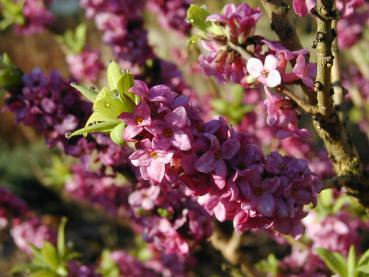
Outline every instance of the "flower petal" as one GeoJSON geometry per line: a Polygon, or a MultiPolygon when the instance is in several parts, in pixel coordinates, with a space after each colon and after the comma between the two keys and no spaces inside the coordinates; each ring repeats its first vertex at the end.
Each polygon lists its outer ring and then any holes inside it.
{"type": "Polygon", "coordinates": [[[277,68],[279,60],[277,57],[271,54],[270,54],[266,56],[264,63],[264,69],[265,69],[270,72],[271,71],[275,70],[277,68]]]}
{"type": "Polygon", "coordinates": [[[161,183],[165,173],[165,164],[157,160],[152,160],[151,164],[146,168],[147,170],[147,174],[150,179],[159,183],[161,183]]]}
{"type": "Polygon", "coordinates": [[[184,107],[182,106],[177,108],[170,113],[166,115],[164,119],[167,124],[170,124],[178,127],[181,128],[185,126],[187,121],[187,113],[184,107]]]}
{"type": "Polygon", "coordinates": [[[271,71],[270,71],[266,80],[266,85],[269,87],[275,87],[281,84],[281,76],[278,70],[273,70],[271,71]]]}
{"type": "Polygon", "coordinates": [[[259,59],[255,58],[249,58],[247,62],[247,71],[252,77],[256,78],[260,77],[261,73],[263,70],[264,69],[263,64],[259,59]]]}
{"type": "Polygon", "coordinates": [[[150,164],[151,158],[146,151],[142,150],[136,150],[136,151],[132,153],[129,157],[130,160],[133,165],[137,167],[140,166],[147,166],[150,164]]]}
{"type": "Polygon", "coordinates": [[[175,147],[181,150],[186,151],[190,150],[191,148],[191,143],[189,137],[186,133],[181,130],[176,130],[173,135],[173,136],[171,140],[171,144],[175,147]]]}
{"type": "Polygon", "coordinates": [[[272,195],[266,193],[257,198],[257,207],[258,211],[264,215],[264,216],[271,217],[273,214],[275,210],[275,201],[272,195]]]}
{"type": "Polygon", "coordinates": [[[195,165],[195,168],[200,172],[204,173],[208,173],[214,170],[215,164],[215,160],[214,153],[209,151],[208,151],[200,157],[197,161],[195,165]]]}
{"type": "Polygon", "coordinates": [[[308,11],[307,12],[306,0],[293,0],[293,9],[297,15],[302,16],[306,16],[308,11]]]}

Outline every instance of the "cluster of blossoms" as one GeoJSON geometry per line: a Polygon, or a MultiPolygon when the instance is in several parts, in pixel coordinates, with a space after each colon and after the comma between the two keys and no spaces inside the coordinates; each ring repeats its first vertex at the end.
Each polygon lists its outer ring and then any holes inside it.
{"type": "Polygon", "coordinates": [[[322,247],[331,251],[339,252],[345,255],[349,252],[350,246],[354,245],[358,251],[360,248],[360,240],[359,229],[366,228],[361,220],[348,212],[343,210],[335,214],[326,216],[326,217],[319,219],[319,217],[316,213],[310,212],[309,214],[303,221],[306,228],[306,234],[312,241],[312,249],[322,247]]]}
{"type": "Polygon", "coordinates": [[[286,257],[280,262],[279,267],[282,276],[297,276],[306,277],[310,276],[319,277],[323,277],[330,276],[329,270],[314,250],[320,247],[346,255],[348,253],[351,246],[355,246],[355,249],[360,250],[360,240],[359,229],[368,228],[358,218],[343,209],[337,214],[333,214],[319,219],[319,215],[314,212],[310,212],[308,216],[303,221],[306,228],[306,235],[312,243],[304,248],[293,246],[290,255],[286,257]]]}
{"type": "Polygon", "coordinates": [[[259,83],[268,87],[274,87],[284,84],[290,84],[301,81],[309,88],[313,87],[316,70],[316,65],[308,62],[308,51],[304,49],[297,51],[290,51],[277,42],[273,42],[255,35],[256,24],[261,16],[261,12],[258,8],[254,9],[246,4],[240,4],[238,7],[233,4],[229,4],[224,7],[222,14],[215,14],[208,16],[206,20],[214,27],[209,29],[207,35],[201,42],[202,49],[203,53],[200,57],[200,64],[203,70],[207,75],[214,76],[221,82],[228,81],[241,84],[247,86],[259,83]],[[286,72],[288,63],[293,61],[295,65],[292,72],[286,72]],[[239,47],[245,50],[245,54],[250,55],[250,59],[245,57],[234,47],[239,47]],[[267,47],[269,51],[264,51],[263,46],[267,47]]]}
{"type": "Polygon", "coordinates": [[[90,147],[88,140],[70,140],[66,139],[65,134],[79,127],[83,126],[84,121],[88,118],[91,108],[88,102],[81,100],[80,96],[77,91],[70,87],[69,83],[63,80],[59,74],[54,71],[48,76],[43,73],[40,69],[34,69],[31,73],[23,75],[22,80],[22,88],[19,90],[12,91],[10,96],[7,100],[7,107],[16,114],[17,121],[34,127],[45,136],[48,146],[56,146],[62,149],[67,153],[73,155],[81,155],[81,153],[90,147]]]}
{"type": "Polygon", "coordinates": [[[268,115],[266,122],[273,129],[272,133],[281,139],[293,136],[308,137],[309,133],[304,129],[299,129],[297,112],[291,100],[279,93],[285,85],[303,83],[309,90],[313,89],[316,72],[316,64],[309,62],[308,50],[304,49],[296,51],[290,51],[277,42],[270,41],[254,34],[257,22],[261,15],[260,10],[252,8],[246,4],[239,5],[229,4],[224,7],[223,13],[208,16],[207,21],[214,27],[209,27],[207,35],[201,42],[203,52],[199,59],[201,67],[207,75],[214,76],[221,82],[228,81],[240,84],[246,88],[251,88],[260,84],[264,86],[266,93],[265,107],[268,115]],[[295,64],[291,71],[287,68],[289,63],[295,64]],[[239,52],[236,47],[244,49],[244,55],[239,52]],[[270,90],[277,87],[277,93],[270,90]],[[249,58],[243,56],[249,54],[249,58]]]}
{"type": "Polygon", "coordinates": [[[258,20],[261,16],[261,12],[258,8],[254,9],[250,7],[246,4],[242,4],[237,7],[233,4],[229,4],[224,7],[224,13],[208,16],[207,20],[219,25],[226,26],[227,32],[221,35],[217,34],[210,34],[209,39],[201,41],[203,53],[200,57],[200,64],[204,71],[207,75],[214,76],[220,81],[226,81],[228,80],[235,83],[239,83],[246,74],[245,67],[245,62],[241,55],[231,50],[227,43],[228,41],[237,45],[246,45],[248,37],[253,35],[255,31],[255,27],[258,20]]]}
{"type": "Polygon", "coordinates": [[[101,60],[101,56],[100,52],[91,50],[85,50],[80,53],[67,55],[67,59],[66,57],[70,72],[76,80],[91,81],[97,81],[99,76],[101,72],[104,68],[104,66],[101,60]]]}
{"type": "Polygon", "coordinates": [[[97,152],[97,160],[107,167],[111,167],[117,170],[127,169],[128,157],[131,151],[126,147],[121,147],[115,144],[104,135],[100,134],[95,137],[67,139],[65,135],[77,128],[81,128],[91,112],[91,105],[87,101],[83,100],[78,92],[74,89],[55,71],[48,76],[39,69],[34,69],[31,73],[23,75],[21,89],[16,89],[10,92],[10,96],[6,101],[7,108],[16,114],[17,121],[33,127],[37,130],[44,136],[49,147],[58,147],[63,150],[66,154],[79,157],[83,160],[89,160],[90,155],[95,149],[97,152]]]}
{"type": "Polygon", "coordinates": [[[283,259],[279,264],[279,275],[273,276],[274,277],[324,277],[331,276],[330,272],[321,259],[313,252],[311,248],[304,249],[297,247],[292,247],[291,254],[283,259]]]}
{"type": "Polygon", "coordinates": [[[173,191],[172,189],[151,185],[147,182],[141,182],[136,185],[134,190],[128,184],[120,185],[115,178],[99,173],[87,171],[84,166],[75,166],[73,172],[73,178],[65,185],[65,192],[76,200],[88,203],[93,206],[106,212],[115,218],[125,220],[129,219],[134,226],[135,230],[143,235],[144,239],[148,242],[153,251],[164,257],[160,258],[164,261],[173,257],[167,267],[179,267],[183,273],[187,269],[180,264],[186,263],[191,249],[204,239],[210,236],[212,231],[211,219],[207,213],[197,204],[184,195],[179,191],[173,191]]]}
{"type": "Polygon", "coordinates": [[[0,231],[5,228],[9,226],[10,221],[14,218],[16,219],[22,217],[28,213],[28,209],[25,203],[17,197],[12,194],[5,189],[0,187],[0,231]]]}
{"type": "Polygon", "coordinates": [[[128,206],[127,199],[130,192],[130,187],[117,184],[115,178],[104,174],[87,170],[84,165],[75,165],[72,170],[73,176],[65,185],[64,188],[65,192],[73,198],[80,201],[88,203],[94,207],[102,209],[111,216],[127,218],[128,206]]]}
{"type": "Polygon", "coordinates": [[[185,189],[186,193],[194,197],[211,214],[221,221],[232,220],[237,231],[244,231],[248,229],[259,228],[273,229],[282,233],[301,234],[303,230],[301,219],[306,215],[303,211],[304,204],[315,203],[317,193],[321,188],[321,184],[316,176],[312,174],[305,160],[282,156],[275,152],[268,156],[264,156],[259,147],[251,143],[247,135],[235,132],[222,118],[204,123],[192,107],[187,97],[175,93],[168,87],[163,85],[155,86],[150,89],[142,81],[137,81],[131,91],[141,97],[141,101],[133,113],[122,113],[120,117],[127,125],[124,132],[124,140],[136,142],[136,150],[129,158],[134,166],[138,167],[143,179],[162,184],[176,184],[185,189]]]}
{"type": "Polygon", "coordinates": [[[16,196],[4,188],[0,187],[0,233],[5,227],[9,228],[12,238],[19,249],[29,254],[32,252],[31,245],[38,247],[41,247],[45,241],[56,242],[56,233],[48,226],[41,221],[41,219],[34,215],[32,213],[24,202],[16,196]]]}
{"type": "Polygon", "coordinates": [[[130,194],[128,201],[132,208],[136,217],[136,221],[143,227],[144,238],[153,245],[156,250],[167,255],[177,255],[185,257],[190,255],[190,250],[204,239],[210,236],[212,232],[212,227],[211,220],[208,214],[196,203],[179,191],[174,190],[169,186],[162,186],[152,185],[144,182],[138,184],[138,188],[130,194]]]}
{"type": "Polygon", "coordinates": [[[18,248],[27,253],[31,255],[32,251],[31,245],[41,249],[45,241],[49,241],[50,243],[55,244],[56,242],[56,232],[48,226],[43,223],[38,217],[30,217],[32,218],[22,221],[18,220],[14,222],[10,232],[13,239],[18,248]]]}
{"type": "Polygon", "coordinates": [[[68,273],[67,277],[102,277],[102,275],[96,272],[96,267],[93,265],[84,265],[77,261],[71,261],[68,263],[68,267],[67,269],[68,273]]]}
{"type": "Polygon", "coordinates": [[[136,73],[140,73],[140,68],[144,66],[147,60],[153,57],[153,53],[151,48],[148,43],[147,33],[143,27],[143,11],[142,7],[146,4],[146,0],[132,1],[108,1],[106,0],[102,1],[82,0],[81,5],[86,11],[87,16],[94,19],[99,30],[103,31],[103,38],[104,42],[111,46],[115,55],[123,67],[129,68],[136,73]]]}
{"type": "Polygon", "coordinates": [[[123,251],[115,251],[110,254],[110,256],[111,260],[115,262],[120,272],[120,276],[127,276],[138,277],[142,276],[147,277],[156,277],[160,275],[157,273],[144,264],[140,262],[135,258],[123,251]]]}
{"type": "Polygon", "coordinates": [[[191,26],[186,20],[187,9],[189,8],[192,1],[190,0],[149,0],[148,3],[148,7],[158,14],[159,20],[161,24],[164,28],[169,28],[184,34],[185,35],[189,35],[191,28],[191,26]]]}
{"type": "Polygon", "coordinates": [[[42,32],[44,31],[46,27],[52,23],[54,19],[54,17],[51,12],[47,8],[48,0],[25,0],[23,6],[22,11],[24,19],[24,23],[22,25],[16,26],[17,31],[22,34],[29,35],[42,32]]]}
{"type": "Polygon", "coordinates": [[[81,6],[86,9],[86,16],[94,19],[98,29],[103,32],[103,38],[104,42],[111,46],[115,56],[121,66],[129,69],[136,75],[140,76],[151,84],[159,84],[164,83],[177,91],[181,91],[183,94],[195,97],[193,90],[188,86],[184,80],[181,72],[175,64],[164,60],[156,56],[151,45],[149,44],[147,31],[144,28],[143,7],[148,3],[148,7],[164,15],[159,17],[161,23],[176,29],[181,26],[180,31],[185,34],[188,34],[190,25],[185,21],[186,14],[186,10],[190,4],[189,0],[171,1],[158,1],[154,0],[148,1],[144,0],[136,1],[118,1],[114,2],[107,0],[101,1],[85,0],[81,0],[81,6]],[[152,61],[153,66],[147,67],[147,61],[152,61]]]}
{"type": "Polygon", "coordinates": [[[249,88],[245,90],[244,104],[253,106],[252,110],[245,114],[242,120],[238,125],[237,130],[250,134],[252,141],[264,150],[277,149],[291,156],[309,161],[309,166],[314,173],[322,179],[332,176],[333,172],[332,165],[325,150],[320,149],[316,149],[312,146],[310,137],[306,137],[307,133],[304,129],[300,130],[295,127],[298,125],[293,125],[283,124],[283,122],[291,122],[291,120],[285,120],[285,116],[278,117],[277,115],[285,114],[294,117],[293,122],[297,122],[297,115],[291,101],[276,94],[271,95],[271,98],[281,99],[278,104],[280,108],[284,102],[283,108],[279,110],[270,105],[270,94],[263,104],[262,97],[262,92],[256,89],[249,88]],[[281,122],[278,129],[275,125],[268,125],[268,118],[274,118],[279,119],[275,122],[281,122]],[[268,113],[268,106],[275,110],[275,115],[270,110],[268,113]],[[292,130],[296,131],[292,137],[287,135],[292,134],[292,130]],[[306,133],[301,137],[301,131],[306,133]],[[288,129],[288,125],[292,128],[288,129]]]}

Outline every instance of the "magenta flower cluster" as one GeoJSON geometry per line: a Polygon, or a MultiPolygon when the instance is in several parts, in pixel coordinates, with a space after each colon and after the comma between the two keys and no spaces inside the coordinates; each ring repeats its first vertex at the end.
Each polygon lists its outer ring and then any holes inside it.
{"type": "Polygon", "coordinates": [[[11,225],[12,220],[21,218],[27,214],[28,213],[28,209],[25,203],[20,199],[11,193],[7,190],[1,187],[0,188],[0,231],[11,225]]]}
{"type": "Polygon", "coordinates": [[[239,231],[256,228],[274,229],[279,232],[297,235],[302,233],[303,227],[300,221],[306,215],[303,211],[303,205],[316,202],[316,193],[321,189],[321,184],[317,177],[308,169],[307,161],[283,156],[275,152],[265,157],[260,148],[250,142],[247,136],[232,129],[222,118],[204,123],[192,107],[187,97],[175,93],[168,87],[161,85],[155,86],[150,89],[141,81],[136,81],[135,86],[130,90],[141,97],[141,101],[132,114],[122,113],[121,117],[127,124],[124,135],[126,140],[136,142],[136,150],[129,158],[134,166],[139,167],[142,178],[161,184],[177,184],[185,189],[189,195],[195,197],[206,210],[220,221],[233,220],[235,229],[239,231]]]}
{"type": "Polygon", "coordinates": [[[151,0],[147,2],[150,9],[158,14],[160,24],[165,28],[174,30],[187,36],[190,33],[191,27],[190,23],[186,21],[187,9],[189,8],[192,1],[190,0],[151,0]]]}
{"type": "Polygon", "coordinates": [[[14,222],[12,227],[10,231],[12,237],[17,247],[28,254],[32,254],[32,245],[38,248],[42,247],[45,241],[49,241],[50,243],[55,244],[56,240],[56,232],[48,226],[43,223],[38,217],[32,217],[23,221],[18,220],[14,222]]]}
{"type": "Polygon", "coordinates": [[[234,4],[229,4],[224,7],[223,14],[218,14],[212,15],[207,18],[208,21],[226,27],[228,34],[220,36],[215,34],[208,39],[202,41],[201,45],[204,53],[200,56],[200,64],[207,75],[214,76],[220,81],[230,81],[235,83],[239,83],[246,73],[244,59],[238,54],[231,50],[227,42],[228,41],[237,45],[245,45],[249,37],[254,35],[256,24],[261,15],[261,11],[258,9],[253,9],[246,4],[242,4],[236,7],[234,4]]]}
{"type": "Polygon", "coordinates": [[[20,33],[25,35],[29,35],[42,32],[53,22],[54,18],[53,14],[47,9],[47,5],[49,4],[49,0],[25,0],[23,6],[23,10],[22,10],[25,22],[21,25],[16,26],[16,30],[20,33]]]}
{"type": "Polygon", "coordinates": [[[34,69],[31,73],[23,75],[22,80],[22,88],[19,90],[12,91],[10,96],[7,100],[7,107],[16,114],[17,121],[34,127],[45,136],[46,141],[49,146],[56,146],[62,149],[67,153],[73,155],[79,155],[91,148],[88,141],[84,139],[72,140],[68,140],[65,136],[66,133],[70,132],[76,128],[82,127],[90,112],[91,106],[88,102],[81,100],[79,93],[70,87],[69,83],[62,79],[60,75],[55,71],[48,76],[43,73],[40,69],[34,69]]]}
{"type": "Polygon", "coordinates": [[[100,73],[105,68],[101,60],[101,56],[100,52],[91,50],[85,50],[80,53],[68,55],[66,59],[69,67],[70,72],[75,79],[82,81],[97,81],[100,73]]]}
{"type": "Polygon", "coordinates": [[[94,19],[99,30],[103,32],[103,38],[104,42],[111,46],[114,53],[120,63],[123,67],[131,69],[134,73],[139,73],[142,66],[144,66],[147,60],[153,57],[153,54],[151,48],[148,44],[147,32],[143,27],[143,8],[146,2],[145,0],[133,1],[135,0],[123,1],[109,1],[105,0],[101,1],[89,0],[82,0],[81,5],[86,11],[87,16],[94,19]]]}

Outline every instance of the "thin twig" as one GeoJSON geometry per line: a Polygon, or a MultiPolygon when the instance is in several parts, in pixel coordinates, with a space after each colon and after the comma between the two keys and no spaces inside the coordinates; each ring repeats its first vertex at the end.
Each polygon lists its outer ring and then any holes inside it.
{"type": "Polygon", "coordinates": [[[309,114],[316,115],[320,112],[319,111],[318,107],[310,104],[302,99],[287,88],[285,87],[281,88],[277,89],[291,99],[301,108],[307,113],[309,114]]]}

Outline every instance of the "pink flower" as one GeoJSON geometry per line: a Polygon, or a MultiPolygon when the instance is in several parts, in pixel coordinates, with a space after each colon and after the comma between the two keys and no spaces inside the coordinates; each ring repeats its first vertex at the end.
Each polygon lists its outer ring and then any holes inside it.
{"type": "Polygon", "coordinates": [[[150,127],[147,127],[148,131],[150,132],[158,139],[157,144],[161,149],[168,149],[171,145],[181,150],[186,151],[191,150],[191,142],[189,136],[184,129],[188,121],[187,117],[187,113],[184,107],[179,107],[171,112],[165,115],[163,120],[157,120],[153,121],[150,127]]]}
{"type": "Polygon", "coordinates": [[[205,173],[215,172],[212,174],[215,184],[221,189],[223,189],[226,183],[227,172],[227,168],[226,164],[224,160],[228,160],[232,158],[236,154],[240,148],[240,144],[239,140],[235,137],[231,137],[227,140],[220,146],[218,139],[214,136],[206,133],[206,137],[210,140],[210,145],[209,150],[202,155],[195,164],[195,168],[200,172],[205,173]]]}
{"type": "Polygon", "coordinates": [[[305,56],[301,54],[296,58],[296,63],[293,69],[293,73],[295,73],[297,77],[299,77],[305,85],[311,88],[313,88],[316,75],[317,71],[317,65],[314,63],[308,63],[306,64],[305,56]]]}
{"type": "Polygon", "coordinates": [[[252,58],[248,59],[247,64],[247,70],[249,74],[256,79],[261,83],[266,86],[271,87],[275,87],[281,84],[281,75],[277,69],[278,63],[278,58],[271,54],[267,55],[263,65],[262,61],[256,58],[252,58]]]}
{"type": "Polygon", "coordinates": [[[91,81],[95,81],[98,79],[100,72],[105,68],[101,60],[101,54],[97,51],[86,50],[81,53],[67,56],[67,61],[70,71],[74,77],[80,80],[91,81]]]}
{"type": "Polygon", "coordinates": [[[145,149],[139,149],[132,153],[129,158],[134,166],[140,167],[140,171],[144,179],[150,179],[159,183],[161,182],[165,174],[165,165],[171,162],[174,152],[169,150],[163,150],[155,148],[155,142],[152,142],[148,139],[143,139],[140,144],[145,149]]]}
{"type": "Polygon", "coordinates": [[[42,247],[45,241],[48,241],[55,244],[56,238],[56,232],[46,225],[43,224],[39,218],[32,218],[28,220],[20,223],[17,223],[12,227],[10,232],[12,236],[17,247],[29,254],[31,254],[32,250],[31,245],[33,245],[38,248],[42,247]]]}
{"type": "Polygon", "coordinates": [[[144,189],[137,190],[130,194],[128,200],[129,204],[133,207],[143,208],[145,210],[151,210],[154,208],[156,199],[157,199],[160,193],[160,187],[154,185],[148,188],[142,188],[144,189]]]}
{"type": "Polygon", "coordinates": [[[141,101],[134,111],[134,113],[121,113],[120,118],[124,120],[127,125],[124,131],[124,139],[128,141],[130,141],[144,130],[144,127],[148,126],[151,124],[151,120],[150,113],[151,113],[150,108],[146,102],[142,101],[141,101]]]}
{"type": "Polygon", "coordinates": [[[276,133],[277,137],[281,139],[296,135],[296,136],[307,137],[311,136],[310,135],[307,129],[298,129],[298,120],[296,111],[290,101],[282,96],[274,93],[270,93],[266,88],[266,93],[267,99],[263,102],[267,110],[267,118],[266,120],[268,125],[276,128],[276,133]]]}
{"type": "Polygon", "coordinates": [[[308,12],[309,12],[313,9],[316,4],[316,0],[293,0],[293,9],[297,15],[302,16],[306,16],[308,12]]]}

